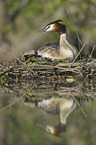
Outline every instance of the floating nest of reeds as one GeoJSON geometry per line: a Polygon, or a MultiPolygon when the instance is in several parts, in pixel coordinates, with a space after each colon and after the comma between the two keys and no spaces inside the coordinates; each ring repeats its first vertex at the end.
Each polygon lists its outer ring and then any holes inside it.
{"type": "Polygon", "coordinates": [[[34,53],[30,55],[23,55],[23,57],[22,59],[12,63],[1,63],[0,66],[0,74],[1,82],[3,77],[7,79],[6,80],[12,79],[16,79],[17,81],[23,79],[56,79],[71,78],[69,79],[78,78],[92,78],[92,79],[96,78],[96,59],[93,59],[91,55],[87,58],[80,59],[76,61],[77,57],[72,61],[68,60],[56,60],[52,61],[51,59],[46,59],[48,58],[43,59],[35,53],[34,53]]]}

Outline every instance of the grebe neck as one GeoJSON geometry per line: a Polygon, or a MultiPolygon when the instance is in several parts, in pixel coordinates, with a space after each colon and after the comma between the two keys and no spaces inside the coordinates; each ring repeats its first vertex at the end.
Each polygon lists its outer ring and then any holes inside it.
{"type": "Polygon", "coordinates": [[[67,38],[66,33],[64,33],[60,35],[60,40],[59,53],[64,53],[62,52],[66,53],[65,52],[67,53],[68,51],[69,55],[72,54],[74,59],[75,55],[73,49],[67,40],[67,38]]]}

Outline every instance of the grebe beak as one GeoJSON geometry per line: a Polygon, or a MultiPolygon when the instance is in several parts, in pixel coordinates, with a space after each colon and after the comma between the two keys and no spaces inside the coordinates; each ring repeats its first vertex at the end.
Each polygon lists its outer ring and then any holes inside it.
{"type": "Polygon", "coordinates": [[[47,31],[43,29],[42,29],[38,31],[38,33],[45,32],[47,31]]]}

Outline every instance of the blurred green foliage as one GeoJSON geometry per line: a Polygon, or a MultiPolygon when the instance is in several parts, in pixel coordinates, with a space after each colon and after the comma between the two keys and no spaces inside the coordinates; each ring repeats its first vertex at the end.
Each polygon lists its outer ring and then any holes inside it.
{"type": "MultiPolygon", "coordinates": [[[[84,27],[86,22],[83,20],[88,18],[86,16],[90,15],[92,11],[92,6],[94,10],[94,6],[95,4],[94,0],[80,0],[76,1],[72,0],[40,0],[42,1],[36,0],[21,0],[23,1],[15,0],[7,0],[4,2],[5,16],[6,17],[7,17],[5,24],[3,28],[3,31],[6,32],[10,31],[13,29],[14,31],[14,26],[18,26],[15,28],[21,27],[22,30],[22,28],[20,24],[23,24],[22,26],[26,28],[25,29],[29,27],[30,27],[30,30],[36,29],[36,27],[34,25],[42,24],[42,19],[44,22],[44,19],[58,19],[61,18],[65,20],[63,21],[68,23],[68,19],[69,19],[68,15],[66,11],[65,10],[64,15],[61,16],[61,15],[57,18],[57,16],[54,17],[56,10],[58,14],[58,9],[62,9],[63,7],[64,11],[67,7],[70,11],[71,8],[73,13],[72,14],[72,19],[74,19],[77,25],[83,22],[83,29],[84,27]],[[21,23],[18,25],[17,24],[17,23],[21,23]],[[22,23],[20,21],[21,18],[22,23]],[[37,20],[35,19],[38,19],[38,22],[37,20]],[[41,17],[41,21],[40,19],[41,17]],[[36,23],[35,21],[36,20],[36,23]],[[27,27],[26,26],[27,24],[27,27]],[[32,28],[31,26],[32,25],[32,28]]],[[[71,23],[70,20],[69,22],[71,23]]],[[[93,33],[93,30],[92,31],[93,33]]]]}
{"type": "Polygon", "coordinates": [[[20,1],[18,0],[7,0],[5,3],[6,12],[8,15],[12,15],[12,14],[21,8],[20,5],[20,1]]]}
{"type": "Polygon", "coordinates": [[[3,84],[5,83],[5,76],[1,76],[0,79],[0,83],[3,84]]]}

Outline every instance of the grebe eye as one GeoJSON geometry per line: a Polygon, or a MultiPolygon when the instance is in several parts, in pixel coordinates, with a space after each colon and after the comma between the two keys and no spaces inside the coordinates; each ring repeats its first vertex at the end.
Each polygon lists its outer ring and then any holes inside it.
{"type": "Polygon", "coordinates": [[[46,30],[50,28],[50,26],[47,26],[46,30]]]}

